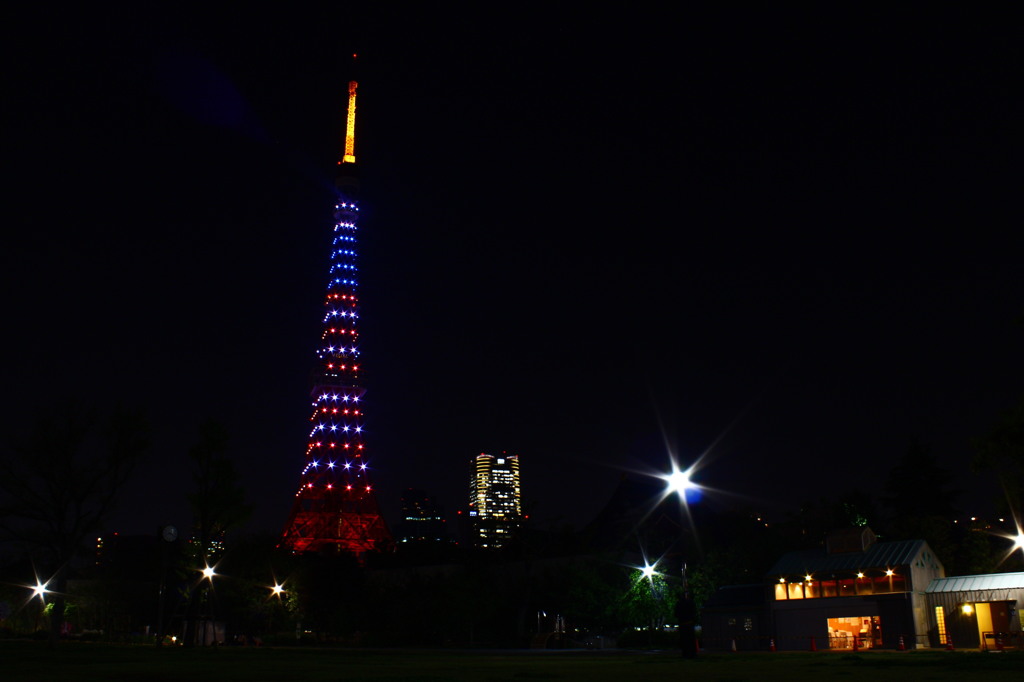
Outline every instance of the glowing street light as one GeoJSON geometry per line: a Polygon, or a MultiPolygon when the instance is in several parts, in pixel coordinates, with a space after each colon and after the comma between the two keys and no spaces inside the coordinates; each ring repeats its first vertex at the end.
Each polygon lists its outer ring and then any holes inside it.
{"type": "Polygon", "coordinates": [[[651,565],[645,561],[645,565],[641,569],[643,577],[653,581],[653,577],[656,573],[656,565],[651,565]]]}
{"type": "MultiPolygon", "coordinates": [[[[691,658],[696,656],[697,644],[695,627],[696,623],[696,606],[689,588],[685,559],[681,564],[682,591],[677,608],[681,638],[681,652],[683,657],[691,658]]],[[[689,503],[699,501],[701,494],[700,486],[693,482],[691,478],[693,467],[684,470],[680,470],[673,457],[671,473],[662,477],[666,484],[665,497],[676,493],[685,512],[689,516],[689,503]]]]}
{"type": "Polygon", "coordinates": [[[1021,523],[1015,517],[1014,524],[1016,527],[1016,533],[1012,530],[1009,532],[998,532],[997,536],[1004,538],[1010,542],[1010,549],[1006,550],[999,563],[1008,559],[1018,550],[1024,553],[1024,528],[1021,527],[1021,523]]]}
{"type": "Polygon", "coordinates": [[[207,565],[202,570],[202,574],[205,579],[209,579],[212,583],[212,579],[215,575],[215,571],[214,568],[207,565]]]}
{"type": "Polygon", "coordinates": [[[665,490],[663,494],[666,497],[673,494],[677,495],[684,505],[693,502],[698,502],[702,495],[702,487],[691,479],[696,467],[680,470],[673,460],[671,473],[659,476],[665,483],[665,490]]]}
{"type": "Polygon", "coordinates": [[[674,467],[673,472],[664,478],[670,491],[685,497],[687,491],[696,487],[690,479],[690,470],[681,471],[674,467]]]}
{"type": "Polygon", "coordinates": [[[44,583],[40,582],[37,577],[37,582],[35,586],[31,588],[33,591],[33,598],[37,596],[40,600],[45,602],[45,595],[51,591],[47,589],[48,582],[44,583]]]}
{"type": "Polygon", "coordinates": [[[270,588],[272,595],[279,598],[285,591],[282,584],[276,583],[270,588]]]}

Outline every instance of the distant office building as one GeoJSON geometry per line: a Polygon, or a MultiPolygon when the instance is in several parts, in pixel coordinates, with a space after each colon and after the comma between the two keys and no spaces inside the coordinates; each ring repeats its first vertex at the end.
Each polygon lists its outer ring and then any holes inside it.
{"type": "Polygon", "coordinates": [[[514,537],[520,526],[522,517],[520,475],[518,455],[502,454],[498,456],[482,453],[472,460],[472,471],[469,500],[469,514],[472,531],[472,541],[477,547],[494,549],[503,547],[514,537]]]}
{"type": "Polygon", "coordinates": [[[395,535],[398,542],[404,544],[447,543],[449,539],[443,509],[436,501],[423,490],[409,488],[403,494],[401,499],[403,516],[395,535]]]}

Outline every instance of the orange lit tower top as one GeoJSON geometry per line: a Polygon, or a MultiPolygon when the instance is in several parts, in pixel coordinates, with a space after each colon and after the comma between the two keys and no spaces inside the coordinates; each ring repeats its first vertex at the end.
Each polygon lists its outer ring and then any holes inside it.
{"type": "Polygon", "coordinates": [[[317,363],[311,378],[312,413],[304,466],[293,506],[282,537],[282,544],[295,552],[342,552],[362,556],[365,552],[390,548],[392,539],[380,512],[369,476],[370,453],[364,441],[363,409],[359,333],[358,269],[356,263],[359,184],[355,178],[354,131],[357,82],[351,81],[348,87],[348,105],[344,150],[338,165],[334,234],[317,363]]]}
{"type": "Polygon", "coordinates": [[[355,148],[355,126],[356,104],[356,93],[358,84],[354,79],[348,83],[348,100],[345,141],[343,156],[339,164],[351,163],[355,164],[354,146],[355,148]]]}

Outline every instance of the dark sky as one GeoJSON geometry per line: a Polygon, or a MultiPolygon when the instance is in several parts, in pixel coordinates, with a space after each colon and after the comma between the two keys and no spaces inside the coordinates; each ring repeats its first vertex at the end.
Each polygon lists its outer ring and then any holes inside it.
{"type": "Polygon", "coordinates": [[[329,253],[334,162],[339,154],[351,53],[360,52],[357,153],[364,190],[360,250],[367,437],[384,515],[396,520],[402,488],[424,487],[452,511],[463,504],[473,454],[504,449],[521,455],[526,498],[540,522],[586,523],[606,501],[622,471],[665,469],[668,446],[687,462],[710,450],[700,480],[778,518],[802,499],[858,488],[874,493],[913,437],[927,445],[958,477],[963,511],[983,514],[996,489],[969,472],[970,444],[1024,393],[1024,284],[1020,200],[1022,49],[1006,17],[905,10],[742,8],[682,12],[486,6],[473,11],[366,9],[335,2],[328,9],[189,12],[182,8],[53,16],[23,12],[7,24],[4,86],[5,246],[0,252],[5,295],[4,433],[19,434],[39,415],[80,403],[105,409],[117,402],[146,408],[154,425],[154,452],[139,470],[114,529],[147,533],[162,522],[188,524],[189,448],[206,416],[224,421],[261,530],[281,528],[304,460],[308,392],[329,253]]]}

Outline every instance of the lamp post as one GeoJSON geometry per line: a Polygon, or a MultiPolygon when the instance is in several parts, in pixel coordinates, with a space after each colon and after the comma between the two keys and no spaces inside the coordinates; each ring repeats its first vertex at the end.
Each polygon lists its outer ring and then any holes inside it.
{"type": "Polygon", "coordinates": [[[158,596],[158,605],[157,628],[156,644],[159,648],[163,644],[164,632],[164,608],[168,549],[171,544],[175,542],[178,536],[178,532],[176,527],[172,525],[165,525],[159,529],[159,534],[163,541],[161,544],[161,557],[158,596]]]}
{"type": "MultiPolygon", "coordinates": [[[[681,562],[681,594],[676,603],[676,616],[679,622],[680,643],[681,653],[684,658],[694,658],[697,654],[697,645],[695,628],[696,624],[696,606],[689,589],[686,571],[687,567],[685,557],[681,562]]],[[[691,469],[680,470],[673,461],[671,473],[664,477],[668,494],[674,494],[678,496],[684,508],[687,504],[687,495],[693,495],[700,487],[690,480],[691,469]]]]}
{"type": "Polygon", "coordinates": [[[217,639],[212,600],[213,584],[213,578],[217,575],[214,568],[207,564],[201,569],[202,579],[209,582],[203,594],[206,608],[205,608],[207,620],[203,621],[202,645],[205,646],[209,643],[216,643],[217,639]],[[208,643],[208,638],[213,641],[208,643]]]}

